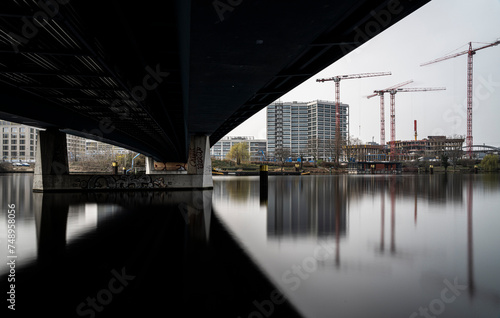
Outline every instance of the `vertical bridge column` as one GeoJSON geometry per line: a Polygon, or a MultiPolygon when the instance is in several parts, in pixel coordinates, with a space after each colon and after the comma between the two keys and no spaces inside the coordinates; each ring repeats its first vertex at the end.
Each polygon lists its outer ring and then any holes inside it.
{"type": "Polygon", "coordinates": [[[183,188],[202,189],[213,188],[211,159],[210,156],[210,148],[209,137],[204,135],[197,135],[195,136],[191,136],[189,149],[188,160],[187,164],[177,163],[159,163],[163,170],[155,170],[155,161],[150,157],[146,157],[146,174],[154,179],[161,178],[166,182],[168,188],[183,188]],[[182,165],[185,167],[186,171],[173,170],[169,170],[168,166],[182,165]]]}
{"type": "Polygon", "coordinates": [[[213,188],[212,171],[211,161],[210,154],[210,142],[208,136],[201,135],[194,135],[196,136],[191,136],[190,141],[189,153],[187,167],[188,176],[194,179],[193,181],[197,188],[213,188]]]}
{"type": "Polygon", "coordinates": [[[46,129],[48,130],[38,132],[38,136],[36,154],[36,161],[34,174],[33,189],[35,191],[41,191],[55,189],[65,189],[68,177],[66,177],[69,173],[67,149],[66,134],[54,129],[46,129]]]}
{"type": "Polygon", "coordinates": [[[155,167],[154,166],[154,162],[153,158],[149,157],[147,157],[145,158],[146,174],[154,174],[155,167]]]}

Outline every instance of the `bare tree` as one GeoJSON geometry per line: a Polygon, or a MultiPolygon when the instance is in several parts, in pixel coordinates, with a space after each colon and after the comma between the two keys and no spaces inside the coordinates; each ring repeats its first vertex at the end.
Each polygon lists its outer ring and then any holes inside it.
{"type": "Polygon", "coordinates": [[[346,142],[346,148],[345,146],[346,151],[346,155],[348,160],[352,157],[353,152],[352,147],[355,146],[360,145],[362,144],[362,140],[358,138],[351,135],[346,142]]]}
{"type": "Polygon", "coordinates": [[[281,169],[283,172],[283,166],[285,161],[290,157],[292,152],[291,151],[289,148],[286,148],[282,147],[284,148],[279,148],[275,149],[275,159],[281,163],[281,169]]]}
{"type": "Polygon", "coordinates": [[[336,144],[336,140],[334,139],[326,139],[324,143],[324,148],[325,156],[329,157],[330,158],[334,161],[335,161],[336,151],[337,151],[336,144]]]}
{"type": "Polygon", "coordinates": [[[453,167],[453,169],[455,169],[458,161],[462,158],[463,154],[463,140],[464,142],[466,136],[462,135],[455,134],[450,137],[447,138],[450,139],[460,140],[447,149],[447,154],[450,160],[453,167]]]}
{"type": "Polygon", "coordinates": [[[310,138],[308,139],[307,148],[307,154],[312,157],[316,165],[316,161],[319,157],[320,151],[320,140],[317,138],[310,138]]]}

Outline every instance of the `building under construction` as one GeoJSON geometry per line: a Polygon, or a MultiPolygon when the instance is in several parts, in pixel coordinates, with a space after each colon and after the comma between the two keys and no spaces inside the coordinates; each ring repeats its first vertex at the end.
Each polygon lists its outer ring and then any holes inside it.
{"type": "Polygon", "coordinates": [[[448,138],[445,136],[428,136],[428,138],[421,140],[413,140],[401,141],[399,140],[395,141],[396,156],[398,160],[413,160],[421,157],[428,158],[434,158],[439,157],[444,154],[452,154],[457,157],[461,157],[463,144],[465,140],[464,138],[448,138]]]}
{"type": "MultiPolygon", "coordinates": [[[[460,158],[462,155],[462,149],[465,138],[448,138],[445,136],[430,136],[421,140],[395,140],[395,159],[400,161],[413,160],[420,158],[439,158],[442,154],[446,154],[451,157],[460,158]]],[[[365,145],[349,145],[343,147],[343,161],[384,161],[389,159],[389,148],[379,145],[371,144],[365,145]]]]}
{"type": "Polygon", "coordinates": [[[368,161],[382,161],[386,160],[388,155],[386,150],[383,146],[376,144],[364,144],[360,145],[347,145],[343,147],[343,157],[342,161],[347,162],[352,162],[357,161],[355,162],[368,161]]]}

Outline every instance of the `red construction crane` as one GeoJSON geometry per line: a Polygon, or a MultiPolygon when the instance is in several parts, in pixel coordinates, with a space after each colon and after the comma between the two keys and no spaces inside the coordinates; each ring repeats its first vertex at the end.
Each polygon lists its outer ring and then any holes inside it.
{"type": "Polygon", "coordinates": [[[340,146],[340,87],[340,81],[347,79],[357,79],[361,78],[383,76],[392,75],[391,72],[380,72],[376,73],[364,73],[358,74],[342,75],[336,76],[329,78],[317,79],[316,82],[335,81],[335,97],[336,107],[335,116],[336,130],[335,134],[336,142],[336,162],[338,166],[340,150],[339,152],[340,146]]]}
{"type": "MultiPolygon", "coordinates": [[[[391,99],[390,100],[390,115],[391,119],[390,123],[391,129],[391,157],[393,160],[395,153],[395,97],[396,93],[401,92],[421,92],[430,91],[447,90],[443,87],[439,87],[437,88],[400,88],[394,89],[389,91],[391,99]]],[[[378,93],[378,91],[374,91],[374,93],[378,93]]]]}
{"type": "Polygon", "coordinates": [[[384,99],[384,95],[386,92],[390,92],[391,90],[396,89],[411,83],[413,82],[413,80],[409,80],[409,81],[404,82],[390,87],[385,89],[376,91],[377,93],[367,96],[368,100],[369,99],[376,96],[380,96],[380,145],[385,146],[385,112],[384,99]]]}
{"type": "Polygon", "coordinates": [[[445,56],[435,60],[421,64],[423,66],[435,63],[463,55],[468,54],[467,73],[467,131],[466,144],[468,153],[470,158],[472,158],[472,147],[473,143],[472,128],[472,111],[473,89],[473,55],[479,50],[494,46],[500,44],[500,39],[495,42],[472,50],[472,42],[469,42],[469,49],[465,51],[445,56]]]}

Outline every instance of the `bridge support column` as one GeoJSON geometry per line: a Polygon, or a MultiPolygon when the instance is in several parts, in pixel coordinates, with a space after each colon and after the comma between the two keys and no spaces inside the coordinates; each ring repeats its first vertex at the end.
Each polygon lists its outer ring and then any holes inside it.
{"type": "Polygon", "coordinates": [[[86,191],[95,191],[99,190],[108,191],[118,190],[116,191],[144,189],[209,189],[213,188],[209,136],[192,136],[190,142],[188,163],[175,164],[184,168],[173,171],[155,171],[153,158],[147,158],[146,162],[147,168],[147,173],[143,175],[87,174],[69,174],[69,169],[67,151],[66,134],[53,129],[40,132],[38,138],[35,171],[33,186],[33,192],[86,191]]]}
{"type": "Polygon", "coordinates": [[[33,191],[37,191],[41,192],[45,189],[59,188],[64,189],[64,187],[69,171],[67,148],[66,134],[54,129],[48,129],[45,131],[39,131],[36,152],[36,161],[34,174],[33,191]]]}
{"type": "Polygon", "coordinates": [[[154,166],[154,162],[153,158],[149,157],[146,157],[145,163],[146,165],[146,174],[154,174],[154,170],[155,170],[154,166]]]}
{"type": "Polygon", "coordinates": [[[195,179],[195,183],[200,185],[200,188],[213,188],[212,172],[212,168],[210,154],[210,144],[209,137],[203,135],[201,136],[191,136],[190,143],[188,161],[187,165],[187,169],[188,175],[190,175],[195,179]]]}
{"type": "Polygon", "coordinates": [[[209,137],[204,135],[198,136],[191,136],[187,163],[157,163],[150,157],[146,157],[146,175],[150,176],[153,180],[161,180],[161,183],[165,183],[166,187],[170,188],[205,189],[213,187],[209,137]],[[155,165],[159,167],[159,170],[155,170],[155,165]]]}

